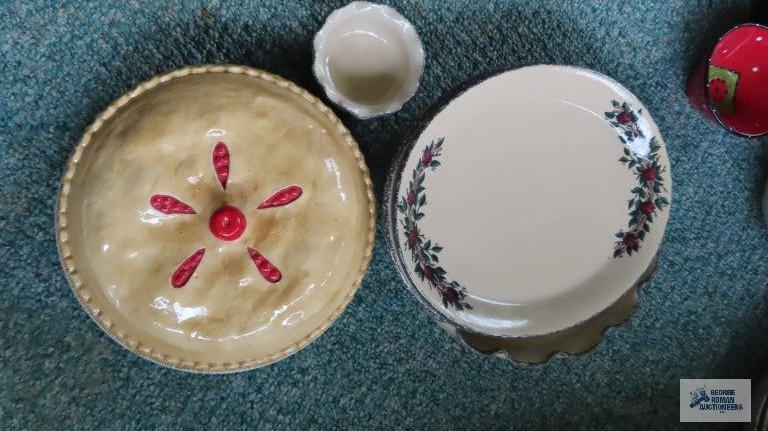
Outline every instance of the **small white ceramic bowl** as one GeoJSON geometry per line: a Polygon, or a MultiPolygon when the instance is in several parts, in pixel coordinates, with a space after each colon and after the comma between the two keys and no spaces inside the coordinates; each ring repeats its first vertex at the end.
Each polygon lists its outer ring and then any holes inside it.
{"type": "Polygon", "coordinates": [[[314,73],[329,99],[360,118],[368,118],[397,111],[413,96],[417,89],[424,64],[424,51],[420,40],[412,24],[391,7],[365,2],[354,2],[331,13],[314,40],[314,73]]]}

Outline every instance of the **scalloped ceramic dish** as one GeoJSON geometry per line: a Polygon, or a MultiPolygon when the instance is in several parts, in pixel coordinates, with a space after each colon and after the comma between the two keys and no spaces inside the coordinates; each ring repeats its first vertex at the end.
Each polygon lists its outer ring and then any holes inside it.
{"type": "Polygon", "coordinates": [[[116,341],[145,358],[173,368],[203,372],[225,372],[243,370],[275,362],[304,347],[328,328],[353,297],[370,260],[375,224],[375,207],[368,170],[354,140],[333,113],[308,92],[274,75],[241,66],[206,66],[184,69],[152,79],[114,102],[87,130],[71,158],[62,182],[57,215],[57,237],[62,263],[74,293],[93,320],[116,341]]]}
{"type": "Polygon", "coordinates": [[[404,281],[436,318],[465,332],[500,337],[534,337],[565,330],[600,314],[634,286],[653,263],[663,236],[671,202],[671,179],[665,146],[657,128],[644,106],[624,87],[604,75],[584,69],[560,66],[533,66],[498,74],[473,86],[447,103],[427,122],[414,141],[401,154],[388,179],[386,205],[390,251],[404,281]]]}
{"type": "Polygon", "coordinates": [[[329,15],[320,31],[315,36],[313,45],[314,51],[313,72],[330,100],[358,117],[363,119],[398,111],[416,92],[424,66],[424,50],[418,35],[412,24],[395,10],[389,6],[360,1],[356,1],[336,10],[329,15]]]}

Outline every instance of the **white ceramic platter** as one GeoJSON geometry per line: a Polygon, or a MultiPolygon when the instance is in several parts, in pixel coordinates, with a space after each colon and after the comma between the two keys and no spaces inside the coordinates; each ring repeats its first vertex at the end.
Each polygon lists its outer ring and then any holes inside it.
{"type": "Polygon", "coordinates": [[[580,68],[557,66],[534,66],[502,73],[473,86],[449,102],[430,120],[394,166],[388,186],[388,217],[391,252],[406,283],[438,318],[468,331],[502,337],[541,336],[574,326],[605,310],[635,285],[654,260],[663,236],[671,202],[671,179],[665,146],[657,127],[642,103],[625,88],[606,76],[580,68]]]}

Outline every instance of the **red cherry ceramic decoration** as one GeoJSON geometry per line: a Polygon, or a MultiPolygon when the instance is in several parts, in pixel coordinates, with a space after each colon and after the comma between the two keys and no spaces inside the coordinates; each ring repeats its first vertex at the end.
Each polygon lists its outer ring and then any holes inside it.
{"type": "Polygon", "coordinates": [[[150,198],[150,205],[155,209],[165,214],[195,214],[195,210],[187,204],[172,196],[156,194],[150,198]]]}
{"type": "Polygon", "coordinates": [[[217,178],[222,186],[223,189],[226,189],[229,175],[229,167],[230,159],[228,147],[222,142],[218,142],[215,146],[212,155],[212,159],[214,168],[217,178]]]}
{"type": "Polygon", "coordinates": [[[302,195],[303,191],[301,187],[296,185],[292,185],[279,190],[263,201],[257,208],[262,209],[287,205],[297,199],[302,195]]]}
{"type": "MultiPolygon", "coordinates": [[[[246,224],[246,219],[243,213],[236,207],[224,204],[215,210],[209,218],[209,228],[212,234],[217,238],[224,241],[233,241],[241,237],[245,230],[246,224]]],[[[171,276],[171,285],[177,289],[186,285],[202,261],[206,249],[201,248],[186,258],[174,271],[171,276]]],[[[191,206],[172,196],[157,194],[150,197],[150,205],[155,209],[165,214],[197,214],[191,206]]],[[[222,142],[217,142],[212,153],[212,161],[215,174],[223,189],[226,190],[229,174],[230,153],[227,146],[222,142]]],[[[301,197],[303,190],[299,185],[291,185],[275,192],[261,203],[256,209],[264,209],[288,205],[301,197]]],[[[282,279],[282,272],[255,249],[247,247],[247,251],[262,277],[269,282],[276,283],[282,279]]]]}
{"type": "Polygon", "coordinates": [[[232,241],[238,239],[244,231],[246,226],[246,218],[240,210],[232,206],[226,205],[221,205],[211,216],[209,220],[209,227],[212,234],[217,238],[226,241],[232,241]]]}
{"type": "Polygon", "coordinates": [[[173,287],[180,288],[187,284],[187,283],[199,265],[203,258],[205,253],[205,249],[201,248],[188,257],[176,268],[171,277],[171,283],[173,287]]]}
{"type": "Polygon", "coordinates": [[[745,24],[732,29],[721,38],[711,53],[707,75],[707,83],[710,97],[709,101],[713,114],[720,123],[733,132],[747,136],[760,136],[768,134],[768,27],[756,24],[745,24]],[[720,94],[725,90],[725,95],[720,94]]]}
{"type": "Polygon", "coordinates": [[[249,255],[264,279],[272,283],[276,283],[280,281],[282,277],[280,270],[275,266],[255,249],[248,247],[247,250],[249,255]]]}

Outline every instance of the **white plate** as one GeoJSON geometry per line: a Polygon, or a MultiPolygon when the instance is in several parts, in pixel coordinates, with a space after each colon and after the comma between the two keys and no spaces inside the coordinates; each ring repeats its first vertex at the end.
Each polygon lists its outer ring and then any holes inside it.
{"type": "Polygon", "coordinates": [[[633,286],[650,266],[662,239],[671,203],[671,179],[665,145],[646,108],[625,88],[606,76],[580,68],[557,66],[535,66],[502,73],[473,86],[448,103],[432,118],[394,166],[388,186],[388,214],[390,249],[403,278],[436,316],[466,330],[502,337],[537,336],[571,327],[603,311],[633,286]]]}

